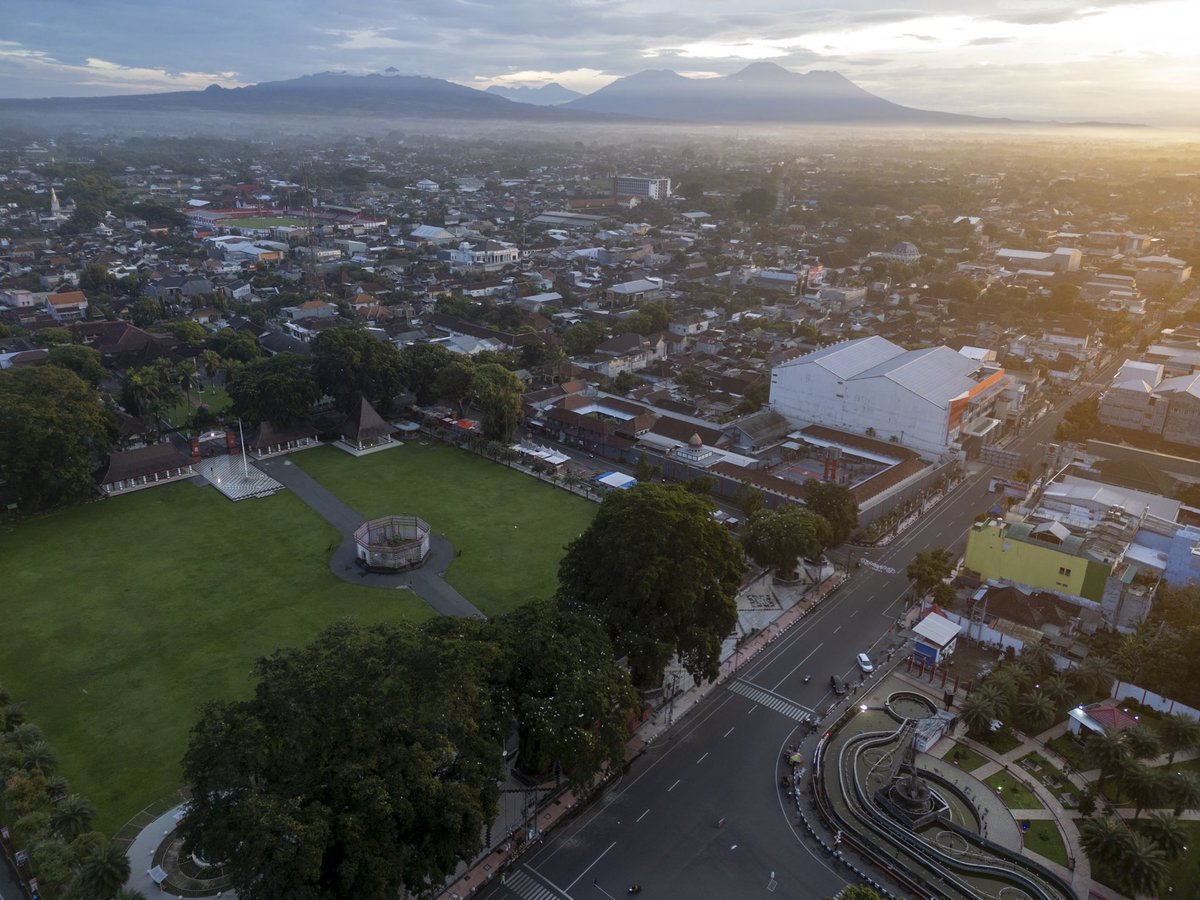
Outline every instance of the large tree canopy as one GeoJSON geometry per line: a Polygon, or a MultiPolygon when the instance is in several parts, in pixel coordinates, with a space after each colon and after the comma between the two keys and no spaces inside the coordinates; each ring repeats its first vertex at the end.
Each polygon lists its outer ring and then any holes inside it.
{"type": "Polygon", "coordinates": [[[456,359],[456,355],[439,344],[416,343],[399,351],[403,376],[410,390],[415,394],[418,403],[426,405],[439,398],[439,383],[443,370],[452,365],[456,359]]]}
{"type": "Polygon", "coordinates": [[[533,775],[546,775],[557,762],[572,783],[588,784],[604,764],[616,768],[623,762],[627,736],[626,715],[637,703],[627,672],[617,664],[612,645],[600,624],[591,617],[557,608],[551,600],[529,603],[488,626],[505,652],[505,682],[520,741],[518,763],[522,770],[533,775]]]}
{"type": "Polygon", "coordinates": [[[666,664],[674,653],[694,677],[714,679],[718,671],[720,645],[736,625],[735,595],[746,567],[742,551],[729,532],[711,517],[712,504],[678,485],[645,484],[607,496],[589,528],[569,546],[559,569],[559,601],[565,609],[587,612],[601,620],[619,653],[627,655],[636,684],[656,687],[666,664]]]}
{"type": "Polygon", "coordinates": [[[393,900],[406,890],[416,892],[441,880],[481,849],[483,830],[496,816],[503,766],[490,674],[498,664],[498,647],[478,639],[478,624],[467,620],[433,621],[426,626],[335,624],[304,649],[281,651],[257,664],[258,685],[250,701],[211,703],[204,708],[184,759],[184,774],[194,793],[190,812],[182,827],[189,851],[223,861],[240,896],[249,900],[340,898],[393,900]]]}
{"type": "Polygon", "coordinates": [[[831,528],[830,546],[837,546],[846,541],[858,524],[858,505],[852,492],[848,487],[830,482],[822,482],[815,479],[808,479],[805,483],[805,505],[811,510],[826,519],[831,528]]]}
{"type": "Polygon", "coordinates": [[[943,547],[935,547],[928,551],[918,551],[906,568],[906,574],[912,583],[917,596],[924,596],[952,573],[954,561],[950,551],[943,547]]]}
{"type": "Polygon", "coordinates": [[[320,395],[311,362],[298,354],[282,353],[269,358],[256,360],[238,371],[236,378],[226,386],[232,402],[232,413],[252,423],[266,422],[287,425],[307,418],[320,395]]]}
{"type": "Polygon", "coordinates": [[[486,363],[475,367],[472,382],[473,397],[483,413],[482,432],[486,438],[499,441],[511,441],[520,417],[522,386],[517,376],[497,363],[486,363]]]}
{"type": "Polygon", "coordinates": [[[831,541],[832,528],[826,519],[809,509],[791,503],[774,510],[760,510],[750,518],[744,539],[747,553],[760,564],[774,568],[784,578],[793,576],[800,557],[817,558],[831,541]]]}
{"type": "Polygon", "coordinates": [[[343,410],[349,410],[362,396],[386,413],[393,397],[405,388],[400,354],[391,343],[377,339],[361,327],[344,327],[321,333],[312,342],[314,366],[319,386],[325,393],[334,398],[343,410]]]}
{"type": "Polygon", "coordinates": [[[95,391],[73,372],[56,364],[38,367],[18,368],[0,372],[0,465],[27,508],[44,508],[80,495],[91,487],[92,451],[104,451],[108,442],[108,428],[111,418],[95,391]]]}

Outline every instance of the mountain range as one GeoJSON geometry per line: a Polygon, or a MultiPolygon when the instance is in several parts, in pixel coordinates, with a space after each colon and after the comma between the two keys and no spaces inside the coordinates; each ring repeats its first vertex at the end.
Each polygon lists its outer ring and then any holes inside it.
{"type": "Polygon", "coordinates": [[[214,85],[202,91],[37,100],[0,100],[0,112],[34,116],[44,113],[180,113],[197,112],[272,115],[407,117],[555,122],[632,121],[786,125],[819,124],[864,125],[963,125],[1012,124],[1008,121],[916,109],[893,103],[862,89],[832,70],[797,74],[770,62],[757,62],[731,75],[713,78],[687,78],[669,70],[647,70],[620,79],[586,96],[554,84],[538,89],[493,87],[486,92],[435,78],[394,74],[352,75],[329,72],[229,89],[214,85]]]}
{"type": "Polygon", "coordinates": [[[537,105],[556,105],[568,102],[585,96],[581,93],[564,87],[555,81],[537,88],[521,86],[517,87],[493,85],[488,88],[486,92],[496,94],[510,100],[537,105]]]}

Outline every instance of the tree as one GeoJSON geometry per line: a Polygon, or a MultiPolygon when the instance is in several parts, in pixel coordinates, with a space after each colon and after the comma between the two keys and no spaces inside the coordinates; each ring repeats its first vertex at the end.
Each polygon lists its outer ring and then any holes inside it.
{"type": "Polygon", "coordinates": [[[848,487],[830,482],[822,482],[809,478],[804,483],[804,502],[809,509],[826,519],[831,527],[830,546],[840,545],[847,540],[858,524],[858,505],[852,492],[848,487]]]}
{"type": "Polygon", "coordinates": [[[89,830],[95,817],[95,808],[86,798],[78,794],[71,794],[59,802],[51,812],[50,823],[55,832],[68,842],[89,830]]]}
{"type": "Polygon", "coordinates": [[[558,765],[574,786],[588,785],[604,765],[615,771],[623,762],[627,737],[626,716],[638,703],[627,672],[617,663],[611,642],[600,625],[591,617],[561,610],[551,600],[530,603],[495,621],[493,633],[504,650],[508,705],[514,710],[520,744],[518,759],[521,769],[532,775],[544,775],[558,765]]]}
{"type": "Polygon", "coordinates": [[[1094,865],[1106,860],[1114,860],[1121,856],[1131,837],[1130,831],[1124,823],[1109,816],[1086,818],[1079,826],[1079,830],[1081,845],[1094,865]]]}
{"type": "Polygon", "coordinates": [[[1084,754],[1086,759],[1100,770],[1099,784],[1101,788],[1106,778],[1119,772],[1130,761],[1130,753],[1119,733],[1093,732],[1084,742],[1084,754]]]}
{"type": "Polygon", "coordinates": [[[1168,714],[1159,723],[1158,734],[1162,745],[1161,749],[1168,754],[1168,764],[1173,764],[1174,758],[1177,752],[1193,750],[1200,746],[1200,722],[1182,714],[1168,714]]]}
{"type": "Polygon", "coordinates": [[[835,898],[831,898],[831,900],[881,900],[881,895],[873,889],[862,885],[848,885],[840,890],[835,898]]]}
{"type": "Polygon", "coordinates": [[[1091,655],[1070,671],[1069,675],[1082,691],[1090,696],[1099,696],[1108,694],[1115,676],[1114,668],[1106,657],[1091,655]]]}
{"type": "Polygon", "coordinates": [[[93,388],[97,388],[109,374],[102,364],[100,353],[89,347],[77,344],[52,347],[47,358],[47,363],[61,367],[73,372],[93,388]]]}
{"type": "Polygon", "coordinates": [[[930,591],[934,586],[949,576],[953,569],[953,558],[949,550],[942,547],[936,547],[928,551],[919,551],[906,568],[906,574],[913,586],[917,596],[922,596],[930,591]]]}
{"type": "Polygon", "coordinates": [[[517,376],[497,363],[486,363],[476,367],[472,383],[474,400],[483,412],[482,430],[485,437],[506,442],[511,441],[520,418],[522,386],[517,376]]]}
{"type": "Polygon", "coordinates": [[[124,851],[111,841],[92,849],[81,858],[76,883],[76,892],[89,900],[111,900],[124,885],[130,874],[130,863],[124,851]]]}
{"type": "Polygon", "coordinates": [[[1015,707],[1023,729],[1030,734],[1038,734],[1054,722],[1056,710],[1053,701],[1044,693],[1040,691],[1022,693],[1018,698],[1015,707]]]}
{"type": "Polygon", "coordinates": [[[563,338],[567,352],[571,356],[578,356],[590,354],[605,339],[605,328],[598,322],[587,321],[577,323],[568,328],[563,334],[563,338]]]}
{"type": "Polygon", "coordinates": [[[110,416],[96,392],[74,373],[58,366],[18,367],[0,373],[0,468],[29,510],[47,507],[82,495],[91,488],[92,453],[107,450],[110,416]]]}
{"type": "Polygon", "coordinates": [[[649,457],[644,450],[640,455],[633,475],[637,482],[642,483],[648,483],[653,481],[661,472],[661,466],[657,464],[649,457]]]}
{"type": "Polygon", "coordinates": [[[747,553],[760,564],[773,568],[778,575],[785,579],[794,577],[799,558],[817,558],[830,543],[832,530],[827,520],[811,510],[794,504],[787,504],[772,510],[763,510],[754,515],[747,526],[744,541],[747,553]]]}
{"type": "Polygon", "coordinates": [[[140,328],[146,328],[155,324],[163,315],[162,309],[158,301],[150,297],[141,297],[135,301],[130,310],[130,318],[134,325],[140,328]]]}
{"type": "Polygon", "coordinates": [[[628,656],[634,682],[640,686],[658,686],[664,666],[675,653],[694,678],[714,679],[718,671],[720,646],[736,625],[735,595],[746,567],[742,552],[728,531],[711,517],[712,503],[677,485],[648,484],[608,494],[588,529],[569,545],[559,568],[559,603],[564,609],[585,612],[602,622],[618,653],[628,656]]]}
{"type": "Polygon", "coordinates": [[[321,394],[309,359],[294,353],[281,353],[274,356],[254,361],[240,370],[235,379],[226,385],[233,415],[252,423],[269,422],[279,425],[288,425],[308,418],[321,394]]]}
{"type": "Polygon", "coordinates": [[[192,733],[182,768],[193,793],[190,813],[181,827],[187,851],[223,861],[239,895],[250,900],[285,897],[381,900],[428,889],[481,849],[483,832],[498,811],[498,782],[503,772],[499,722],[489,676],[499,663],[499,648],[478,638],[480,624],[468,619],[434,620],[419,629],[407,624],[361,627],[351,622],[335,623],[306,648],[279,651],[255,665],[257,683],[251,700],[206,704],[192,733]]]}
{"type": "Polygon", "coordinates": [[[203,366],[211,385],[215,386],[217,374],[222,370],[222,357],[218,352],[212,349],[206,349],[201,352],[201,358],[203,362],[203,366]]]}
{"type": "Polygon", "coordinates": [[[1031,676],[1035,681],[1039,681],[1052,671],[1054,667],[1053,652],[1047,642],[1043,640],[1037,641],[1028,641],[1024,644],[1020,656],[1021,663],[1026,666],[1031,676]]]}
{"type": "Polygon", "coordinates": [[[246,331],[239,331],[229,328],[224,328],[212,335],[208,341],[208,348],[214,351],[227,362],[234,361],[248,363],[262,356],[261,350],[253,334],[246,331]]]}
{"type": "Polygon", "coordinates": [[[977,739],[985,736],[990,733],[992,721],[996,718],[994,700],[985,693],[977,690],[971,693],[963,702],[961,706],[959,716],[966,727],[969,735],[977,739]]]}
{"type": "Polygon", "coordinates": [[[439,382],[442,371],[456,362],[456,355],[439,344],[416,343],[400,351],[401,369],[405,383],[415,395],[418,403],[422,405],[429,405],[439,398],[439,382]]]}
{"type": "Polygon", "coordinates": [[[404,387],[402,361],[396,348],[389,342],[377,339],[362,327],[345,327],[322,332],[311,342],[314,370],[320,390],[334,398],[341,410],[348,411],[363,397],[386,413],[393,399],[404,387]]]}
{"type": "Polygon", "coordinates": [[[151,418],[157,432],[161,433],[161,424],[172,405],[178,398],[177,390],[171,368],[166,359],[160,358],[149,365],[128,370],[127,374],[126,395],[132,406],[129,411],[143,418],[151,418]]]}
{"type": "Polygon", "coordinates": [[[1162,751],[1162,744],[1157,734],[1146,726],[1140,724],[1125,731],[1124,740],[1131,754],[1135,759],[1144,760],[1152,759],[1160,755],[1162,751]]]}
{"type": "Polygon", "coordinates": [[[453,405],[460,416],[464,413],[464,404],[472,394],[475,377],[475,368],[470,358],[465,356],[455,356],[438,373],[434,390],[434,396],[453,405]]]}
{"type": "Polygon", "coordinates": [[[1056,673],[1042,680],[1042,691],[1054,702],[1056,711],[1061,713],[1070,705],[1071,699],[1074,695],[1074,689],[1070,681],[1066,676],[1056,673]]]}
{"type": "Polygon", "coordinates": [[[1130,833],[1114,863],[1118,873],[1120,885],[1124,891],[1133,896],[1142,895],[1157,896],[1160,883],[1167,876],[1169,869],[1165,852],[1145,836],[1135,833],[1130,833]]]}
{"type": "Polygon", "coordinates": [[[1141,826],[1141,832],[1156,846],[1162,851],[1168,860],[1173,860],[1181,856],[1187,850],[1188,832],[1176,816],[1164,810],[1159,810],[1151,813],[1141,826]]]}
{"type": "Polygon", "coordinates": [[[1180,815],[1184,810],[1193,810],[1200,809],[1200,776],[1190,771],[1170,773],[1164,776],[1164,795],[1170,799],[1173,811],[1176,816],[1180,815]]]}
{"type": "Polygon", "coordinates": [[[776,192],[767,187],[756,187],[741,193],[737,198],[735,208],[739,213],[744,213],[753,218],[762,218],[768,215],[774,210],[776,203],[776,192]]]}
{"type": "Polygon", "coordinates": [[[23,749],[22,767],[27,771],[34,772],[44,776],[52,773],[57,767],[59,760],[57,751],[45,741],[36,741],[23,749]]]}
{"type": "Polygon", "coordinates": [[[1098,397],[1092,396],[1073,405],[1066,410],[1055,432],[1055,439],[1061,441],[1080,441],[1092,436],[1099,426],[1098,407],[1099,402],[1098,397]]]}
{"type": "Polygon", "coordinates": [[[1140,762],[1131,762],[1120,775],[1121,786],[1129,795],[1135,806],[1135,821],[1145,807],[1155,807],[1163,796],[1163,781],[1158,771],[1140,762]]]}

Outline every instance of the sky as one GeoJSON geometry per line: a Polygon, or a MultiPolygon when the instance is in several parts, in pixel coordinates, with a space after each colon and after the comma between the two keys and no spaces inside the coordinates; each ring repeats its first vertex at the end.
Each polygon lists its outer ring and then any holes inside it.
{"type": "Polygon", "coordinates": [[[794,71],[836,70],[870,92],[906,106],[968,114],[1044,120],[1100,120],[1189,127],[1200,126],[1200,4],[1193,0],[924,0],[841,0],[836,9],[819,0],[471,0],[395,0],[376,4],[315,0],[269,3],[221,0],[4,0],[0,44],[0,97],[84,96],[200,89],[212,84],[232,87],[326,71],[365,73],[394,68],[401,73],[432,76],[483,89],[494,84],[537,86],[553,81],[585,93],[643,69],[671,69],[694,78],[727,75],[757,60],[769,60],[794,71]]]}

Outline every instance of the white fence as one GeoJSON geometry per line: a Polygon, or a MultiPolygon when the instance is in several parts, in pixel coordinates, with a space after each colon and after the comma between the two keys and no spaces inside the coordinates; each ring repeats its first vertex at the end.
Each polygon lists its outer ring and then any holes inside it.
{"type": "Polygon", "coordinates": [[[1195,720],[1200,720],[1200,711],[1181,703],[1162,696],[1154,692],[1130,683],[1118,681],[1114,683],[1111,692],[1111,696],[1118,700],[1132,700],[1159,711],[1170,714],[1180,714],[1195,720]]]}

